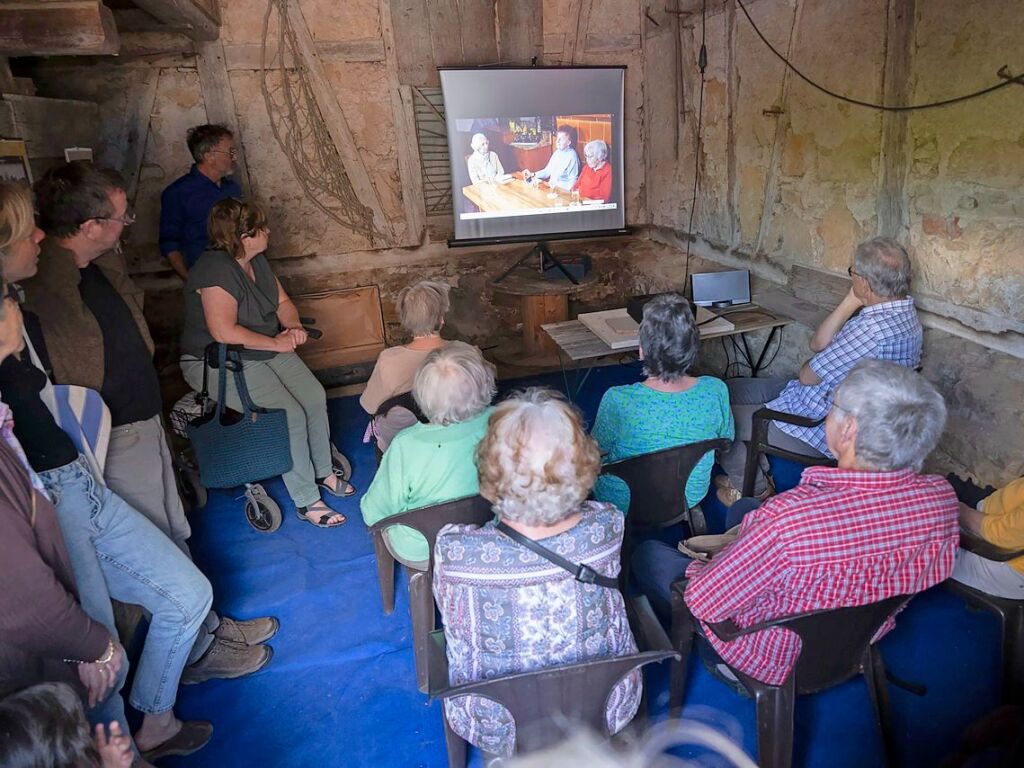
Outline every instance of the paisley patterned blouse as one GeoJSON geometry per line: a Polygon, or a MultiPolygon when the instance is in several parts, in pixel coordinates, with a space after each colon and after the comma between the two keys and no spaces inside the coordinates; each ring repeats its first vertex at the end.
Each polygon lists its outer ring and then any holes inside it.
{"type": "MultiPolygon", "coordinates": [[[[626,655],[637,651],[619,591],[576,581],[571,574],[499,533],[493,522],[481,527],[450,525],[441,531],[435,547],[434,594],[443,616],[451,681],[453,685],[603,657],[626,655]]],[[[574,563],[585,563],[606,576],[617,577],[625,516],[612,504],[588,501],[581,506],[582,520],[569,530],[541,542],[574,563]]],[[[494,754],[511,755],[515,740],[515,725],[506,709],[495,702],[474,695],[445,701],[447,717],[454,731],[477,747],[494,754]]],[[[635,715],[640,702],[641,678],[637,670],[618,683],[609,700],[606,719],[612,734],[623,728],[635,715]]]]}

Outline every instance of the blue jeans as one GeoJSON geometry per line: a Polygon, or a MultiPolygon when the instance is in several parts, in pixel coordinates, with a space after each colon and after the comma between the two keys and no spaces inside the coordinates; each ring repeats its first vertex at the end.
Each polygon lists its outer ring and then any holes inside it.
{"type": "Polygon", "coordinates": [[[104,625],[116,636],[110,597],[144,607],[152,616],[129,699],[132,706],[144,713],[158,714],[170,710],[175,702],[180,676],[212,603],[212,585],[176,545],[148,520],[108,489],[95,481],[82,457],[68,465],[39,474],[54,503],[78,589],[80,601],[85,612],[104,625]]]}

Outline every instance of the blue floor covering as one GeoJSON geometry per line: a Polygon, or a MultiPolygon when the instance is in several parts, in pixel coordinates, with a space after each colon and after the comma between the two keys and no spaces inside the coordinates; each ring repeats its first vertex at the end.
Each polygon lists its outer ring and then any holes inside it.
{"type": "MultiPolygon", "coordinates": [[[[371,539],[359,515],[358,496],[340,503],[350,522],[338,530],[320,530],[297,520],[279,479],[264,485],[285,511],[284,525],[274,534],[259,534],[246,523],[237,494],[213,490],[207,507],[192,515],[194,557],[214,585],[215,605],[223,614],[242,618],[275,614],[282,627],[271,643],[276,654],[267,669],[247,678],[182,687],[177,708],[179,716],[212,720],[216,728],[210,745],[191,757],[166,759],[164,765],[197,768],[201,766],[353,766],[442,768],[446,762],[440,710],[416,690],[406,584],[400,578],[394,614],[385,617],[381,607],[371,539]]],[[[923,698],[890,686],[901,766],[933,766],[954,749],[965,726],[997,705],[999,641],[995,617],[969,612],[961,600],[940,587],[915,598],[881,645],[888,667],[899,678],[928,686],[923,698]]],[[[836,768],[882,765],[881,744],[864,683],[858,678],[832,690],[799,699],[796,712],[795,765],[836,768]]],[[[756,755],[753,701],[737,697],[692,658],[684,715],[717,725],[756,755]]],[[[354,466],[353,482],[361,492],[370,484],[375,467],[372,450],[360,442],[366,420],[354,396],[329,400],[332,437],[354,466]]],[[[640,379],[637,365],[595,369],[577,400],[590,420],[606,387],[640,379]]],[[[652,720],[667,717],[667,668],[649,675],[652,720]]],[[[503,383],[502,391],[537,383],[562,388],[561,374],[503,383]]],[[[715,501],[707,511],[713,529],[725,516],[715,501]]]]}

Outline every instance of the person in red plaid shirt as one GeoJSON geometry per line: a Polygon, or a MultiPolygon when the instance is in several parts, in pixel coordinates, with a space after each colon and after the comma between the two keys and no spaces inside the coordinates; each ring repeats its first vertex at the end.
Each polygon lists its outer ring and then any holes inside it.
{"type": "MultiPolygon", "coordinates": [[[[737,538],[707,563],[696,562],[658,541],[643,541],[633,556],[633,571],[641,587],[662,615],[668,615],[670,585],[685,574],[689,581],[684,598],[712,649],[729,665],[766,684],[782,684],[793,667],[801,647],[797,635],[775,628],[724,643],[706,625],[731,618],[741,627],[792,614],[868,604],[896,595],[918,593],[951,576],[958,543],[958,501],[950,484],[942,477],[918,473],[942,434],[947,412],[941,394],[921,376],[908,368],[886,361],[864,360],[857,364],[834,394],[825,426],[829,448],[838,460],[838,467],[808,467],[796,489],[774,496],[743,517],[737,538]]],[[[894,627],[891,617],[874,640],[894,627]]]]}

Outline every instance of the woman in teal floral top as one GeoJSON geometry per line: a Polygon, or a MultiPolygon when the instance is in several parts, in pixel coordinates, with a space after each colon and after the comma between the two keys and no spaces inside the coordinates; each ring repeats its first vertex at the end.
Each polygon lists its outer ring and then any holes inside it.
{"type": "MultiPolygon", "coordinates": [[[[451,685],[599,658],[626,655],[637,652],[620,590],[578,581],[573,576],[500,532],[492,522],[480,527],[453,525],[441,530],[435,548],[434,593],[443,617],[451,685]]],[[[481,494],[493,502],[494,511],[506,525],[577,564],[585,564],[609,578],[619,574],[624,515],[612,505],[585,500],[598,473],[600,458],[594,441],[585,433],[579,413],[551,391],[534,389],[500,403],[495,409],[477,455],[481,494]]],[[[509,755],[515,742],[515,726],[507,710],[494,701],[477,696],[466,696],[444,701],[446,717],[455,732],[487,753],[509,755]]],[[[641,696],[641,674],[635,669],[614,688],[607,702],[606,718],[611,733],[619,731],[635,716],[641,696]]]]}
{"type": "MultiPolygon", "coordinates": [[[[639,333],[640,351],[647,377],[643,382],[611,388],[603,396],[592,432],[608,462],[672,447],[715,438],[734,438],[734,424],[725,383],[711,376],[694,377],[687,374],[698,355],[699,335],[687,300],[679,294],[667,294],[654,299],[645,306],[639,333]]],[[[691,509],[707,494],[714,457],[710,451],[697,464],[686,485],[686,500],[691,509]]],[[[628,511],[630,493],[624,482],[617,477],[603,476],[595,485],[595,498],[615,504],[622,511],[628,511]]]]}

